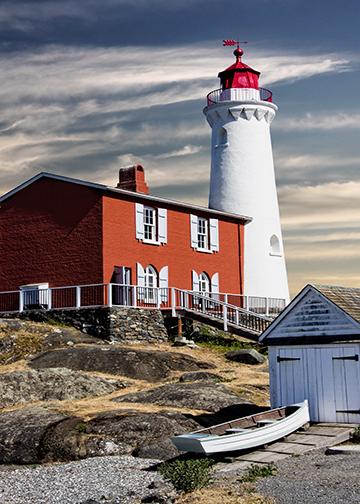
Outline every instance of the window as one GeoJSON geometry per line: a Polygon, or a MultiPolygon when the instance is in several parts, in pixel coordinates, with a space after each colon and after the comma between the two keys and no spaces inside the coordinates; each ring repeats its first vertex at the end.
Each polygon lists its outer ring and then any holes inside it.
{"type": "Polygon", "coordinates": [[[158,208],[147,206],[136,202],[135,206],[136,228],[136,238],[140,241],[155,245],[167,244],[167,210],[163,208],[158,208]]]}
{"type": "Polygon", "coordinates": [[[201,272],[199,276],[199,292],[204,294],[205,295],[210,293],[210,280],[208,276],[205,272],[201,272]]]}
{"type": "Polygon", "coordinates": [[[228,137],[227,132],[225,128],[220,128],[218,135],[218,143],[217,147],[223,147],[228,145],[228,137]]]}
{"type": "Polygon", "coordinates": [[[272,235],[270,239],[270,255],[277,256],[281,256],[280,243],[279,239],[276,235],[272,235]]]}
{"type": "Polygon", "coordinates": [[[197,226],[198,244],[198,249],[202,249],[209,250],[209,245],[208,220],[204,218],[198,218],[197,226]]]}
{"type": "Polygon", "coordinates": [[[153,265],[149,265],[144,268],[140,263],[137,263],[137,301],[141,303],[141,302],[160,305],[168,301],[168,282],[169,270],[168,266],[163,266],[158,273],[157,269],[153,265]]]}
{"type": "Polygon", "coordinates": [[[156,211],[154,208],[148,207],[144,207],[144,240],[156,242],[154,241],[157,241],[157,234],[156,215],[156,211]]]}
{"type": "Polygon", "coordinates": [[[196,215],[190,215],[191,241],[191,247],[196,250],[210,253],[219,251],[219,225],[217,219],[208,219],[204,217],[199,217],[196,215]]]}

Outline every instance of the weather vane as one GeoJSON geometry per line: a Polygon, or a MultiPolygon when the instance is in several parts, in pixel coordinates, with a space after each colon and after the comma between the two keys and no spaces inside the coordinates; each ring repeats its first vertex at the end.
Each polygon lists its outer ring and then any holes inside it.
{"type": "Polygon", "coordinates": [[[238,49],[240,45],[241,44],[246,44],[249,42],[247,41],[242,41],[231,39],[224,39],[223,42],[223,46],[234,46],[236,45],[238,49]]]}

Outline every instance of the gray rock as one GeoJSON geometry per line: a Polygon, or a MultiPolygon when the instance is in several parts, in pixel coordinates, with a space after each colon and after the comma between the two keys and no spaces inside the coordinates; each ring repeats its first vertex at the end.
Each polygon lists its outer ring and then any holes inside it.
{"type": "Polygon", "coordinates": [[[39,407],[35,407],[7,412],[0,414],[0,463],[31,464],[41,462],[41,447],[42,441],[46,433],[49,428],[68,418],[64,415],[52,412],[39,407]]]}
{"type": "Polygon", "coordinates": [[[197,382],[193,383],[172,383],[156,388],[142,392],[123,395],[112,400],[118,402],[154,403],[163,406],[183,407],[214,412],[231,405],[250,403],[236,394],[223,385],[211,382],[197,382]]]}
{"type": "Polygon", "coordinates": [[[226,359],[237,362],[247,364],[261,364],[265,362],[266,358],[254,349],[239,349],[241,350],[230,351],[225,354],[226,359]]]}
{"type": "Polygon", "coordinates": [[[179,379],[180,382],[185,382],[204,381],[208,381],[221,382],[222,380],[221,376],[217,375],[218,374],[202,371],[198,371],[200,372],[192,372],[184,373],[179,379]]]}
{"type": "Polygon", "coordinates": [[[65,400],[79,399],[90,396],[97,396],[110,393],[123,387],[126,385],[119,381],[90,376],[80,372],[62,368],[53,368],[49,369],[34,370],[30,369],[26,370],[0,374],[0,408],[14,404],[34,401],[65,400]]]}
{"type": "Polygon", "coordinates": [[[174,353],[149,350],[147,351],[112,346],[90,347],[76,347],[57,350],[43,353],[38,355],[33,358],[29,365],[33,368],[37,369],[41,368],[64,367],[71,369],[90,371],[99,371],[107,373],[126,376],[132,378],[153,382],[161,380],[169,376],[172,371],[193,371],[215,367],[211,364],[196,360],[189,356],[178,353],[174,353]]]}
{"type": "Polygon", "coordinates": [[[170,437],[176,435],[199,428],[198,424],[179,413],[166,412],[154,413],[142,413],[129,411],[117,411],[101,414],[86,423],[86,431],[89,437],[86,443],[86,451],[93,456],[102,455],[105,447],[104,442],[111,443],[112,449],[118,454],[131,454],[144,458],[168,459],[179,455],[178,451],[170,441],[170,437]]]}

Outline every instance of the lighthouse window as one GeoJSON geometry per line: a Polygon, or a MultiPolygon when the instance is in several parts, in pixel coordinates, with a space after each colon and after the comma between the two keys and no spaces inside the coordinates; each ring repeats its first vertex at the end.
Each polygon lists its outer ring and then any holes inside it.
{"type": "Polygon", "coordinates": [[[218,141],[218,146],[223,146],[227,145],[228,141],[228,139],[227,132],[225,128],[220,128],[219,132],[218,141]]]}
{"type": "Polygon", "coordinates": [[[198,248],[208,250],[209,248],[209,231],[208,220],[204,218],[199,217],[198,220],[198,248]]]}
{"type": "Polygon", "coordinates": [[[280,242],[278,237],[276,235],[272,235],[270,239],[270,255],[281,256],[280,246],[280,242]]]}
{"type": "Polygon", "coordinates": [[[157,237],[156,220],[157,222],[156,215],[156,211],[154,208],[150,207],[144,207],[144,239],[148,241],[156,241],[157,237]]]}

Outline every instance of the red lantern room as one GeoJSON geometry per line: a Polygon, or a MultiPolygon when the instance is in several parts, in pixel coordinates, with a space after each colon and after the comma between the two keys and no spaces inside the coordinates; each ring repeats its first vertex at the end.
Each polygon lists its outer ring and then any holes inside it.
{"type": "Polygon", "coordinates": [[[223,71],[218,74],[218,76],[221,80],[221,84],[222,90],[233,88],[246,88],[259,89],[258,82],[260,72],[253,69],[241,61],[241,58],[243,54],[243,50],[239,47],[233,52],[236,58],[236,62],[232,65],[223,71]]]}

